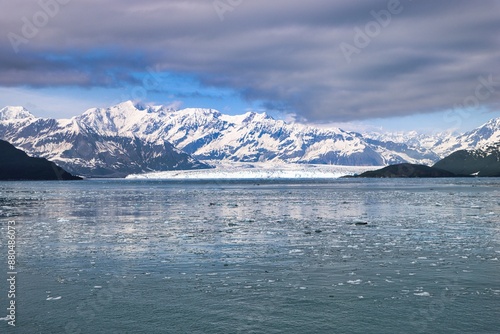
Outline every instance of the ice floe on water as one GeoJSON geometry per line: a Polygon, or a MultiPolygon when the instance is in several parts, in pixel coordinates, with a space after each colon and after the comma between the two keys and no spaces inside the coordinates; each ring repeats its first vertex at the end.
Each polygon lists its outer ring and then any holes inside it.
{"type": "Polygon", "coordinates": [[[418,296],[429,297],[431,296],[429,292],[428,292],[422,291],[424,292],[415,292],[414,295],[418,296]]]}
{"type": "Polygon", "coordinates": [[[46,300],[48,301],[55,300],[59,300],[63,297],[62,296],[59,296],[55,297],[47,297],[46,300]]]}

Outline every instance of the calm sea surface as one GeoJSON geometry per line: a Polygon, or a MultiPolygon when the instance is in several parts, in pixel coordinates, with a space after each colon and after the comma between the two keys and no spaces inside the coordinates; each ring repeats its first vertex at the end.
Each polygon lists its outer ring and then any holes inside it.
{"type": "Polygon", "coordinates": [[[110,180],[90,180],[79,182],[0,182],[0,333],[359,333],[500,333],[500,179],[484,179],[351,180],[342,179],[325,182],[185,182],[110,180]],[[8,221],[15,221],[16,261],[15,276],[16,328],[10,326],[6,317],[9,304],[8,221]]]}

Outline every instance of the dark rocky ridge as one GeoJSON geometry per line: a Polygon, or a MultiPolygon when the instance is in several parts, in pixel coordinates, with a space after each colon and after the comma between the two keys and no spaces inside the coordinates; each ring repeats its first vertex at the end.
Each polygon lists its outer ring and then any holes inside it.
{"type": "Polygon", "coordinates": [[[0,180],[81,180],[82,178],[74,176],[55,164],[43,158],[36,158],[30,157],[24,152],[16,148],[6,141],[0,140],[0,180]]]}
{"type": "Polygon", "coordinates": [[[482,150],[460,150],[453,153],[436,163],[433,167],[442,169],[456,174],[469,175],[474,175],[482,177],[500,177],[500,145],[495,146],[482,150]]]}
{"type": "Polygon", "coordinates": [[[405,163],[401,164],[397,164],[388,166],[381,169],[376,170],[372,171],[368,171],[353,177],[372,178],[424,178],[447,177],[456,177],[457,175],[451,172],[436,168],[423,165],[405,163]]]}

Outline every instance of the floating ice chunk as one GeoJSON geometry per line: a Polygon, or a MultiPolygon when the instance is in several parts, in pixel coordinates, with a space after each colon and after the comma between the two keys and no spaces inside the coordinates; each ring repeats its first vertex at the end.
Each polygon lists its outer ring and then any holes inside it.
{"type": "Polygon", "coordinates": [[[59,300],[63,297],[59,296],[57,297],[47,297],[46,301],[47,300],[59,300]]]}
{"type": "Polygon", "coordinates": [[[414,295],[419,296],[430,297],[430,293],[428,292],[423,291],[425,292],[420,292],[414,293],[414,295]]]}

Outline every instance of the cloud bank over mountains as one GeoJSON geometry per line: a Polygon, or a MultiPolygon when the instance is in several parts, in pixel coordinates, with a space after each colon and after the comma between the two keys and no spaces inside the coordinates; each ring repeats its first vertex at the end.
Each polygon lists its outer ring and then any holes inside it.
{"type": "MultiPolygon", "coordinates": [[[[466,1],[336,1],[316,0],[304,2],[249,0],[168,0],[147,0],[139,2],[129,0],[89,1],[55,0],[23,1],[2,1],[1,19],[3,36],[0,42],[0,87],[108,87],[112,88],[144,84],[143,79],[150,71],[195,77],[202,86],[233,90],[249,101],[263,101],[263,107],[293,112],[310,121],[347,121],[435,112],[455,108],[498,109],[500,85],[500,2],[491,0],[478,2],[466,1]]],[[[169,94],[168,84],[153,89],[169,94]]]]}

